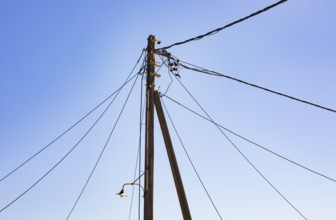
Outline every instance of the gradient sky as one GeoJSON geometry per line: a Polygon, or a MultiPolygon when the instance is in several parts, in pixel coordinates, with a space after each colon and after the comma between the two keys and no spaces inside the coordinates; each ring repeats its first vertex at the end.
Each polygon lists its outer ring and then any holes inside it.
{"type": "MultiPolygon", "coordinates": [[[[154,33],[164,46],[202,34],[245,16],[275,2],[266,0],[246,1],[128,1],[119,2],[103,0],[90,1],[80,0],[41,1],[1,0],[0,5],[0,74],[1,78],[0,95],[0,179],[59,135],[122,85],[147,43],[147,36],[154,33]]],[[[315,103],[336,109],[336,36],[335,1],[292,0],[256,17],[207,38],[169,49],[170,53],[182,60],[315,103]]],[[[336,114],[231,81],[181,69],[180,73],[182,82],[215,120],[224,126],[280,154],[332,178],[336,178],[336,114]]],[[[252,220],[298,220],[304,219],[278,195],[252,168],[213,125],[191,114],[168,100],[164,99],[186,148],[223,219],[252,220]]],[[[92,168],[114,124],[130,88],[129,83],[91,134],[52,172],[30,191],[0,214],[0,220],[53,220],[66,219],[92,168]]],[[[140,79],[138,81],[127,106],[94,174],[70,219],[75,220],[89,220],[128,219],[132,188],[125,188],[129,197],[121,199],[115,195],[124,183],[133,181],[139,138],[140,79]]],[[[291,164],[229,134],[236,144],[285,197],[310,220],[335,220],[336,188],[335,183],[291,164]]],[[[29,163],[0,183],[0,209],[5,206],[30,186],[54,165],[81,137],[103,110],[103,106],[81,124],[29,163]]],[[[155,220],[182,219],[170,169],[159,127],[156,122],[155,179],[155,220]]],[[[193,219],[219,219],[196,176],[172,128],[171,133],[193,219]]],[[[175,79],[166,94],[200,113],[201,111],[175,79]]],[[[156,82],[164,92],[171,81],[164,66],[160,72],[163,76],[156,82]]],[[[135,200],[131,219],[137,219],[137,198],[135,200]]]]}

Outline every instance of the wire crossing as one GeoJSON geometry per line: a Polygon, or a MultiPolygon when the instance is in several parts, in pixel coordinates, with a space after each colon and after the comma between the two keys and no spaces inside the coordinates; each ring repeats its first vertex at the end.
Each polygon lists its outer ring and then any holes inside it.
{"type": "Polygon", "coordinates": [[[72,129],[83,121],[90,115],[105,103],[112,97],[117,94],[120,90],[132,80],[137,75],[135,75],[128,80],[118,89],[110,95],[95,107],[91,110],[85,115],[61,134],[40,150],[26,160],[18,166],[3,177],[0,180],[0,182],[4,181],[4,180],[17,171],[41,153],[48,148],[66,134],[72,130],[72,129]]]}
{"type": "Polygon", "coordinates": [[[249,19],[253,17],[269,10],[289,0],[282,0],[278,2],[264,8],[247,16],[235,21],[228,24],[224,26],[211,31],[205,34],[197,36],[198,37],[191,38],[184,41],[179,42],[172,44],[172,45],[161,48],[161,49],[165,49],[165,50],[173,47],[176,46],[188,43],[192,41],[200,40],[201,39],[208,36],[213,35],[225,29],[235,25],[249,19]]]}
{"type": "Polygon", "coordinates": [[[40,182],[49,174],[63,161],[73,152],[82,141],[91,131],[96,125],[107,111],[115,99],[113,99],[110,103],[105,109],[104,111],[95,122],[80,139],[62,158],[51,168],[41,177],[33,184],[27,189],[17,197],[0,210],[0,212],[4,211],[6,209],[23,196],[27,193],[33,188],[40,182]]]}
{"type": "Polygon", "coordinates": [[[170,121],[177,136],[180,142],[187,157],[192,167],[200,182],[211,203],[220,219],[222,220],[222,217],[211,196],[210,195],[197,170],[182,140],[178,131],[177,130],[175,125],[171,117],[165,104],[163,100],[162,101],[163,105],[170,121]]]}
{"type": "MultiPolygon", "coordinates": [[[[216,123],[179,79],[179,70],[177,66],[189,70],[214,76],[227,78],[240,83],[253,87],[281,96],[309,105],[336,113],[336,110],[313,103],[251,83],[226,75],[178,60],[175,57],[159,54],[168,58],[168,62],[164,60],[158,71],[164,65],[168,67],[168,73],[171,81],[167,88],[166,92],[159,98],[165,97],[215,125],[228,142],[232,145],[245,160],[267,183],[274,191],[304,219],[308,220],[272,183],[254,164],[237,145],[231,140],[226,131],[270,153],[291,163],[336,183],[336,180],[313,170],[285,157],[254,142],[216,123]],[[173,81],[170,73],[174,75],[184,89],[203,112],[202,115],[179,103],[166,95],[173,81]],[[171,59],[177,63],[173,71],[170,69],[171,59]]],[[[108,110],[123,88],[136,77],[131,89],[112,128],[106,141],[88,176],[84,185],[79,194],[66,219],[68,220],[71,216],[95,171],[101,159],[128,102],[129,98],[133,91],[135,85],[140,74],[142,74],[142,80],[146,69],[144,64],[148,60],[147,71],[147,76],[151,76],[156,72],[151,72],[149,67],[154,67],[155,62],[151,63],[148,58],[144,60],[139,72],[131,77],[132,73],[139,62],[145,50],[144,50],[136,64],[123,85],[117,90],[73,125],[51,142],[1,179],[0,182],[4,180],[42,152],[71,130],[102,105],[113,97],[113,98],[100,116],[73,147],[50,169],[39,179],[25,191],[0,210],[2,212],[18,200],[33,188],[49,174],[64,160],[65,160],[91,131],[101,119],[108,110]]],[[[154,52],[162,51],[166,53],[166,49],[193,41],[199,40],[205,37],[216,34],[221,31],[227,28],[244,21],[269,10],[289,0],[282,0],[278,2],[238,20],[224,26],[211,31],[207,33],[184,41],[178,42],[166,47],[156,50],[150,51],[153,56],[154,52]]],[[[221,220],[222,218],[218,210],[197,171],[195,166],[188,153],[162,99],[162,101],[165,109],[178,138],[201,184],[218,215],[221,220]]],[[[139,177],[134,182],[139,181],[139,185],[141,181],[141,157],[142,130],[143,114],[142,110],[143,106],[143,82],[141,80],[140,113],[140,133],[138,151],[136,164],[139,163],[139,167],[136,166],[134,172],[134,179],[136,174],[137,168],[139,168],[139,177]]],[[[131,218],[132,210],[134,187],[133,189],[129,215],[129,219],[131,218]]],[[[140,219],[140,186],[139,189],[139,198],[138,219],[140,219]]],[[[148,83],[149,87],[153,88],[155,84],[148,83]]]]}
{"type": "Polygon", "coordinates": [[[48,148],[62,137],[69,132],[80,123],[90,115],[101,106],[117,93],[133,79],[136,75],[130,78],[136,67],[140,61],[144,53],[144,51],[142,51],[142,52],[136,63],[130,73],[123,85],[120,87],[114,92],[106,98],[100,103],[75,123],[66,130],[61,134],[54,139],[48,144],[40,150],[30,157],[23,162],[10,172],[0,179],[0,183],[1,182],[17,171],[22,167],[33,159],[41,153],[48,148]]]}
{"type": "MultiPolygon", "coordinates": [[[[139,73],[143,71],[142,67],[137,74],[132,77],[131,76],[134,71],[136,66],[140,60],[144,52],[142,52],[136,64],[122,86],[115,92],[116,94],[109,104],[94,123],[79,140],[60,160],[43,175],[35,182],[23,192],[18,196],[10,202],[7,205],[0,209],[0,212],[4,211],[32,189],[48,175],[62,162],[73,152],[84,139],[92,130],[105,114],[118,96],[120,92],[124,87],[127,84],[135,77],[138,76],[139,73]]],[[[40,153],[47,148],[58,139],[67,132],[69,131],[69,129],[60,136],[30,158],[13,171],[7,175],[7,177],[13,173],[40,153]]],[[[85,117],[89,115],[87,114],[73,126],[70,129],[73,127],[85,118],[85,117]]],[[[102,103],[99,105],[91,111],[88,113],[91,113],[101,105],[104,103],[102,103]]],[[[109,98],[113,96],[112,94],[111,96],[104,100],[104,102],[108,100],[109,98]]]]}
{"type": "Polygon", "coordinates": [[[294,204],[289,201],[270,181],[252,162],[239,148],[227,135],[214,121],[210,116],[195,98],[190,92],[182,83],[177,77],[176,77],[178,81],[184,89],[199,107],[204,113],[206,116],[207,114],[208,119],[212,121],[213,123],[218,129],[222,134],[231,144],[245,160],[267,183],[270,187],[274,189],[281,198],[297,212],[300,216],[306,220],[308,220],[294,205],[294,204]]]}
{"type": "Polygon", "coordinates": [[[266,151],[282,159],[306,170],[310,172],[333,182],[336,183],[336,179],[330,177],[305,166],[286,157],[279,154],[245,137],[223,126],[218,123],[213,121],[188,107],[184,105],[170,97],[166,95],[161,95],[176,104],[182,107],[188,111],[216,125],[234,135],[260,148],[261,149],[266,151]]]}
{"type": "Polygon", "coordinates": [[[131,94],[137,81],[139,75],[138,74],[134,82],[121,110],[113,127],[107,139],[105,144],[100,153],[93,168],[90,173],[83,187],[74,204],[66,219],[68,220],[70,217],[75,208],[79,201],[89,182],[99,163],[102,156],[105,151],[106,148],[119,121],[128,101],[131,94]]]}

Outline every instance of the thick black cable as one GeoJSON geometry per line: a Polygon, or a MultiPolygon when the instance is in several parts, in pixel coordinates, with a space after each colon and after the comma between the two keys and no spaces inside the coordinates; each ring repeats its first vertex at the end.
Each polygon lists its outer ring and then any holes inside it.
{"type": "Polygon", "coordinates": [[[167,46],[160,49],[168,49],[172,47],[180,45],[193,41],[199,40],[207,36],[216,34],[217,33],[223,30],[236,24],[240,23],[257,15],[267,11],[287,1],[288,0],[281,0],[281,1],[266,7],[262,9],[247,16],[235,21],[228,24],[224,26],[211,31],[205,34],[197,36],[198,37],[191,38],[187,40],[175,43],[169,46],[167,46]]]}
{"type": "MultiPolygon", "coordinates": [[[[65,131],[57,137],[44,147],[36,153],[30,157],[14,169],[6,175],[0,179],[0,183],[1,182],[18,170],[27,163],[45,150],[59,139],[69,132],[71,130],[77,125],[90,115],[92,113],[96,110],[108,100],[119,91],[121,90],[123,86],[124,86],[136,76],[134,76],[128,80],[118,89],[106,98],[99,104],[90,111],[75,123],[71,126],[65,131]]],[[[143,50],[138,60],[132,70],[129,76],[133,73],[140,60],[144,53],[144,51],[143,50]]]]}
{"type": "Polygon", "coordinates": [[[204,113],[213,123],[224,136],[238,152],[252,167],[269,185],[272,188],[278,193],[278,195],[284,199],[298,214],[306,220],[308,220],[289,200],[267,179],[259,170],[247,157],[238,147],[226,134],[214,121],[211,117],[200,104],[194,97],[187,88],[183,85],[181,81],[176,77],[178,81],[179,81],[181,85],[190,96],[200,108],[204,113]]]}
{"type": "MultiPolygon", "coordinates": [[[[302,103],[306,104],[325,110],[335,113],[336,113],[336,110],[313,103],[308,101],[297,98],[294,97],[283,93],[272,90],[261,86],[244,81],[233,77],[216,72],[217,71],[208,70],[204,68],[199,67],[197,68],[190,67],[183,64],[181,64],[181,66],[189,70],[195,71],[197,72],[204,73],[209,75],[222,77],[230,79],[246,85],[254,87],[271,93],[288,98],[302,103]]],[[[187,62],[183,62],[179,61],[182,63],[186,63],[187,62]]]]}
{"type": "Polygon", "coordinates": [[[204,116],[193,110],[189,108],[177,101],[166,95],[162,95],[162,96],[175,103],[187,110],[200,117],[214,124],[236,136],[260,148],[261,149],[266,151],[286,161],[291,163],[308,171],[312,173],[320,176],[326,179],[336,183],[336,180],[321,173],[316,171],[290,159],[275,152],[249,139],[244,137],[233,131],[221,125],[216,122],[214,122],[204,116]]]}
{"type": "Polygon", "coordinates": [[[66,219],[68,220],[70,217],[75,208],[79,201],[89,182],[99,163],[102,156],[105,151],[106,148],[119,121],[128,101],[131,94],[137,81],[139,75],[138,74],[125,101],[121,110],[113,127],[108,137],[104,146],[99,155],[93,168],[84,185],[73,206],[66,219]]]}
{"type": "Polygon", "coordinates": [[[172,119],[164,102],[162,98],[161,98],[163,105],[170,121],[179,140],[188,159],[193,168],[193,169],[199,180],[211,203],[217,214],[221,220],[223,220],[222,219],[221,215],[208,191],[197,170],[186,148],[180,136],[172,119]]]}
{"type": "Polygon", "coordinates": [[[120,89],[116,95],[105,109],[103,112],[95,122],[88,130],[80,139],[64,156],[50,169],[41,177],[32,185],[17,197],[4,207],[0,210],[1,213],[3,211],[19,199],[28,192],[34,187],[42,180],[52,171],[71,153],[81,142],[91,131],[100,120],[107,111],[114,101],[120,92],[121,91],[120,89]]]}

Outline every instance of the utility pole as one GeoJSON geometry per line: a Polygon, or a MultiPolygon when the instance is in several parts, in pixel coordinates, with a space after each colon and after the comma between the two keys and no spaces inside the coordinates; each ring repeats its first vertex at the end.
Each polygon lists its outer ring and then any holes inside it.
{"type": "Polygon", "coordinates": [[[156,109],[165,144],[174,180],[176,189],[178,196],[183,217],[184,220],[192,220],[182,181],[172,143],[166,121],[164,115],[161,103],[159,92],[155,90],[155,77],[161,76],[155,72],[155,43],[161,43],[152,35],[148,36],[147,55],[147,70],[146,103],[146,124],[145,147],[145,170],[144,193],[144,220],[153,220],[153,202],[154,194],[153,196],[154,176],[154,106],[156,109]]]}
{"type": "Polygon", "coordinates": [[[148,40],[147,51],[147,75],[146,98],[146,125],[145,148],[145,170],[144,203],[144,220],[153,220],[153,196],[154,174],[154,97],[155,65],[155,36],[150,35],[147,40],[148,40]]]}

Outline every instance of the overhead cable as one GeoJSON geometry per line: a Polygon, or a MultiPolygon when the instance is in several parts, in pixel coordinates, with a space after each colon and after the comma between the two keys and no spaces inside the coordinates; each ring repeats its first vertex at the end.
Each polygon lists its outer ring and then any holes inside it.
{"type": "Polygon", "coordinates": [[[188,159],[191,165],[201,184],[209,199],[212,205],[220,219],[222,219],[222,217],[213,200],[210,195],[197,170],[186,148],[181,138],[171,117],[165,104],[163,100],[161,99],[166,112],[171,123],[178,138],[188,159]]]}
{"type": "Polygon", "coordinates": [[[275,3],[262,9],[247,16],[235,21],[228,24],[224,26],[211,31],[205,34],[197,36],[198,37],[191,38],[184,41],[179,42],[172,44],[172,45],[161,48],[162,49],[168,49],[172,47],[180,45],[193,41],[199,40],[207,36],[213,35],[225,29],[234,25],[242,22],[253,17],[269,10],[281,4],[286,2],[288,0],[282,0],[275,3]]]}
{"type": "Polygon", "coordinates": [[[291,163],[308,171],[319,176],[336,183],[336,180],[321,173],[313,170],[303,165],[277,153],[249,139],[244,137],[233,131],[221,125],[216,122],[212,121],[208,118],[187,107],[179,102],[170,97],[166,95],[163,95],[163,98],[164,97],[180,106],[198,116],[216,125],[234,135],[258,147],[263,150],[272,154],[286,161],[291,163]]]}
{"type": "Polygon", "coordinates": [[[181,61],[180,60],[181,64],[180,65],[184,68],[190,70],[198,72],[203,73],[214,76],[222,77],[227,78],[246,85],[260,89],[277,95],[291,99],[299,102],[325,110],[335,113],[336,113],[336,110],[331,108],[330,108],[304,100],[279,92],[263,87],[258,85],[241,80],[227,75],[222,74],[218,72],[206,69],[201,67],[196,67],[198,66],[194,65],[181,61]],[[184,64],[186,64],[191,65],[195,67],[191,67],[184,64]]]}
{"type": "MultiPolygon", "coordinates": [[[[142,149],[142,130],[146,105],[143,103],[146,101],[144,101],[146,97],[143,95],[144,91],[144,76],[143,74],[141,82],[140,103],[139,123],[139,158],[138,163],[139,161],[138,169],[139,183],[140,185],[141,183],[141,176],[142,154],[141,155],[142,149]]],[[[138,192],[138,220],[142,219],[141,218],[141,188],[139,185],[138,192]]]]}
{"type": "Polygon", "coordinates": [[[132,92],[137,81],[139,75],[138,74],[125,101],[120,112],[112,129],[105,143],[105,144],[100,153],[93,168],[90,173],[84,185],[73,206],[66,219],[68,220],[70,217],[75,208],[79,201],[89,182],[99,163],[102,156],[105,151],[106,148],[119,121],[122,114],[123,113],[130,96],[132,92]]]}
{"type": "Polygon", "coordinates": [[[113,100],[110,103],[105,109],[104,111],[95,122],[88,130],[80,139],[65,155],[50,169],[40,178],[32,185],[17,197],[4,207],[0,210],[1,213],[3,211],[19,199],[28,192],[34,187],[42,180],[52,171],[71,153],[81,142],[90,132],[100,120],[109,108],[117,96],[115,96],[113,100]]]}
{"type": "MultiPolygon", "coordinates": [[[[4,207],[0,209],[0,212],[4,211],[6,209],[18,200],[33,188],[41,181],[51,172],[71,153],[81,142],[91,131],[96,125],[104,115],[110,107],[122,89],[130,79],[129,79],[132,73],[130,73],[127,78],[125,83],[123,85],[118,91],[117,93],[103,112],[95,122],[80,139],[61,159],[50,169],[41,177],[33,184],[27,189],[13,200],[4,207]]],[[[132,77],[130,78],[133,79],[136,75],[132,77]]],[[[141,71],[140,69],[139,73],[141,71]]]]}
{"type": "Polygon", "coordinates": [[[176,77],[180,84],[200,108],[204,113],[209,118],[222,134],[231,144],[245,160],[268,184],[268,185],[276,191],[278,195],[292,207],[300,216],[306,220],[309,220],[289,201],[270,181],[266,176],[262,174],[260,170],[253,164],[251,160],[248,159],[248,158],[238,147],[226,134],[214,121],[210,116],[195,98],[190,92],[182,83],[177,77],[176,77]]]}
{"type": "MultiPolygon", "coordinates": [[[[129,215],[128,219],[131,220],[132,212],[133,208],[134,192],[135,186],[133,185],[132,189],[131,198],[129,211],[129,215]]],[[[134,172],[133,179],[135,179],[138,171],[137,168],[138,170],[139,161],[140,151],[139,153],[140,148],[138,146],[138,149],[136,159],[135,168],[134,172]]],[[[139,191],[140,189],[140,182],[139,184],[139,191]]],[[[139,216],[138,215],[138,220],[140,220],[139,216]]]]}
{"type": "MultiPolygon", "coordinates": [[[[140,220],[140,211],[141,185],[140,187],[141,181],[141,154],[142,134],[142,118],[144,110],[145,109],[142,108],[146,106],[143,106],[143,85],[144,75],[142,75],[140,91],[140,104],[139,123],[139,136],[138,149],[137,153],[134,173],[133,178],[135,180],[139,180],[139,184],[138,186],[139,190],[138,205],[138,220],[140,220]],[[136,175],[138,171],[139,177],[140,178],[136,179],[136,175]]],[[[129,218],[127,219],[131,220],[133,206],[134,192],[135,187],[133,184],[132,190],[130,206],[129,213],[129,218]]]]}
{"type": "Polygon", "coordinates": [[[167,87],[165,92],[162,94],[167,94],[171,85],[173,84],[173,77],[171,76],[171,72],[169,68],[169,67],[166,62],[168,62],[162,58],[164,57],[160,55],[159,56],[159,57],[162,61],[162,66],[161,64],[160,68],[164,65],[167,67],[168,75],[170,78],[170,82],[167,87]]]}
{"type": "Polygon", "coordinates": [[[48,144],[36,153],[30,157],[18,166],[3,177],[0,179],[0,183],[1,182],[18,170],[34,158],[45,150],[62,137],[66,134],[81,122],[96,110],[113,96],[116,94],[127,84],[135,77],[135,75],[131,78],[129,78],[134,71],[144,53],[144,51],[143,50],[138,60],[133,68],[124,84],[114,92],[106,98],[100,103],[75,123],[66,130],[61,134],[58,136],[48,144]]]}

